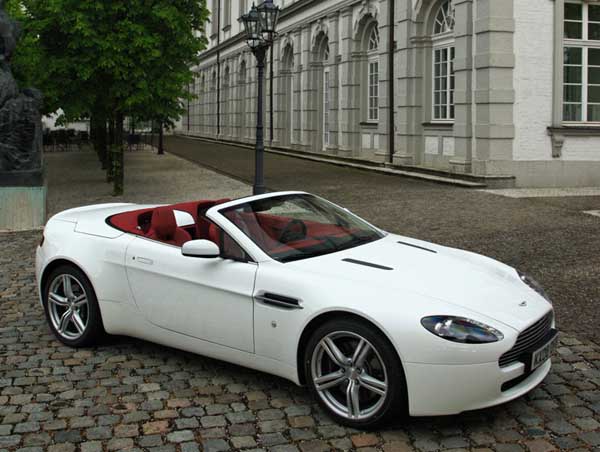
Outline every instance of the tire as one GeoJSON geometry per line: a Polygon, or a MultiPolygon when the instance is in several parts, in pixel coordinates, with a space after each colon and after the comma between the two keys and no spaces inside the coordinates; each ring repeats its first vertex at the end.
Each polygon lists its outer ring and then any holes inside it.
{"type": "Polygon", "coordinates": [[[43,303],[47,321],[52,331],[59,341],[68,346],[77,348],[97,345],[105,334],[96,295],[90,281],[80,269],[71,265],[62,265],[51,271],[43,290],[43,303]]]}
{"type": "Polygon", "coordinates": [[[384,335],[366,322],[350,318],[329,321],[317,328],[307,342],[304,357],[305,374],[307,382],[322,408],[339,424],[359,429],[371,428],[398,417],[405,417],[407,410],[407,396],[405,378],[401,363],[394,348],[384,335]],[[344,366],[339,364],[345,360],[344,366]]]}

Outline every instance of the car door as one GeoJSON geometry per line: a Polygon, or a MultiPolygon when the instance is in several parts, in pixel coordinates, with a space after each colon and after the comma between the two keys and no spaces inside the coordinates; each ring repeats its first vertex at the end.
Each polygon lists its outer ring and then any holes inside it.
{"type": "Polygon", "coordinates": [[[137,236],[127,248],[126,259],[126,267],[129,282],[136,304],[150,322],[159,327],[214,343],[249,352],[254,352],[253,327],[253,292],[257,267],[255,263],[238,261],[221,257],[209,259],[186,257],[181,254],[181,248],[137,236]]]}

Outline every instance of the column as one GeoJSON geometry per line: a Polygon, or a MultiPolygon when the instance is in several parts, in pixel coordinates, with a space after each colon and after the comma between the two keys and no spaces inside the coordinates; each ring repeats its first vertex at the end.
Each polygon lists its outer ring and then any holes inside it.
{"type": "Polygon", "coordinates": [[[340,60],[341,62],[339,35],[339,11],[328,16],[330,37],[329,35],[330,58],[333,63],[330,68],[330,110],[329,114],[330,120],[330,141],[329,148],[333,154],[337,154],[337,149],[339,145],[340,129],[339,125],[340,103],[340,60]]]}
{"type": "Polygon", "coordinates": [[[359,116],[360,100],[357,94],[359,76],[356,72],[357,67],[356,58],[353,47],[353,37],[352,8],[346,8],[341,11],[339,22],[341,40],[340,41],[340,54],[341,58],[338,66],[341,73],[341,87],[340,85],[341,99],[340,106],[341,110],[338,116],[338,122],[341,132],[341,141],[338,148],[338,154],[344,156],[351,156],[360,152],[360,139],[359,116]]]}
{"type": "Polygon", "coordinates": [[[509,172],[512,159],[514,134],[513,111],[514,100],[513,73],[515,59],[513,46],[514,20],[513,0],[507,0],[500,2],[496,0],[479,0],[475,6],[475,51],[474,64],[476,75],[474,99],[476,105],[475,118],[475,146],[473,153],[472,169],[475,174],[483,175],[504,174],[509,172]]]}
{"type": "Polygon", "coordinates": [[[455,156],[449,161],[451,171],[459,173],[471,173],[471,165],[473,138],[472,109],[473,94],[473,0],[455,0],[455,60],[454,64],[455,76],[455,122],[454,126],[455,156]]]}

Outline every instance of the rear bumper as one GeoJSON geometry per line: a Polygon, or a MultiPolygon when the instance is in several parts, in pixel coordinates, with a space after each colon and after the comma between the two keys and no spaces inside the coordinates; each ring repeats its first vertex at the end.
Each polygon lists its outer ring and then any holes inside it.
{"type": "Polygon", "coordinates": [[[525,364],[517,363],[500,369],[497,362],[472,365],[438,365],[405,363],[404,367],[407,381],[410,415],[417,416],[450,415],[472,410],[480,409],[508,402],[529,392],[542,382],[549,372],[551,367],[551,360],[547,361],[523,379],[525,372],[525,364]],[[502,392],[502,384],[515,381],[510,388],[502,392]]]}

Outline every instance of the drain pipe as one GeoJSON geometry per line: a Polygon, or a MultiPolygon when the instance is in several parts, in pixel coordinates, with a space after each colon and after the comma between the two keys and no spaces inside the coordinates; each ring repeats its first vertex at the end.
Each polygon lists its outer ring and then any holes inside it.
{"type": "Polygon", "coordinates": [[[217,9],[217,136],[217,140],[221,132],[221,75],[220,58],[221,28],[221,0],[218,0],[217,3],[218,4],[217,9]]]}
{"type": "Polygon", "coordinates": [[[393,165],[393,159],[395,147],[395,117],[394,110],[395,98],[395,80],[394,61],[395,39],[394,27],[395,23],[395,0],[388,0],[389,9],[388,14],[389,37],[388,40],[388,64],[389,108],[388,144],[389,148],[389,163],[393,165]]]}

